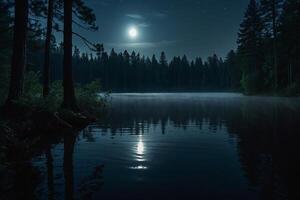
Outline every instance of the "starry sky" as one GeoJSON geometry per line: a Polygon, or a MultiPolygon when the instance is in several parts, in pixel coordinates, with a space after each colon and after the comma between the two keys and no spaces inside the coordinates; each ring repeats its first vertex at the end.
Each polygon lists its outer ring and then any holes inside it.
{"type": "MultiPolygon", "coordinates": [[[[249,0],[86,0],[87,4],[94,9],[97,19],[97,24],[100,30],[96,32],[88,32],[78,28],[73,28],[77,31],[84,35],[91,41],[96,42],[103,43],[105,48],[108,53],[113,48],[118,52],[126,50],[139,52],[141,55],[150,56],[153,54],[159,55],[161,51],[165,51],[168,59],[174,56],[181,56],[186,54],[189,59],[193,59],[197,56],[204,58],[215,53],[220,56],[224,57],[229,50],[236,48],[237,33],[249,0]],[[139,34],[137,38],[133,39],[128,36],[128,28],[134,26],[138,29],[139,34]]],[[[84,44],[74,37],[74,43],[83,50],[85,49],[84,44]]]]}

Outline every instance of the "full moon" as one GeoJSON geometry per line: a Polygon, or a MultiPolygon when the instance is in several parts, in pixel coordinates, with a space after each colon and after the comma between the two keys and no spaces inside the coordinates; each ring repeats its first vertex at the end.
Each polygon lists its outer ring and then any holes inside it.
{"type": "Polygon", "coordinates": [[[136,27],[131,27],[130,29],[129,27],[128,33],[129,37],[133,39],[135,39],[138,35],[138,31],[136,27]]]}

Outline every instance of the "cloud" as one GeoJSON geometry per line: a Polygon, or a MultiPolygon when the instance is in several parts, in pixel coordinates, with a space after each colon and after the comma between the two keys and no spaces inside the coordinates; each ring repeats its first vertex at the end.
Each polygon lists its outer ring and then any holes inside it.
{"type": "Polygon", "coordinates": [[[167,13],[165,12],[153,12],[151,15],[158,18],[162,18],[167,17],[167,13]]]}
{"type": "Polygon", "coordinates": [[[150,24],[146,23],[141,23],[137,25],[139,26],[137,27],[146,28],[150,26],[150,24]]]}
{"type": "Polygon", "coordinates": [[[94,0],[92,3],[97,6],[99,6],[103,7],[111,5],[111,2],[109,1],[98,1],[94,2],[94,0]]]}
{"type": "Polygon", "coordinates": [[[179,41],[175,40],[172,40],[170,41],[162,40],[164,41],[152,42],[145,42],[123,43],[104,43],[104,45],[105,45],[112,48],[121,48],[119,49],[126,48],[137,48],[141,49],[154,48],[167,46],[175,44],[179,41]]]}
{"type": "Polygon", "coordinates": [[[124,16],[126,16],[133,19],[137,19],[140,20],[145,18],[141,15],[137,14],[127,14],[124,16]]]}
{"type": "Polygon", "coordinates": [[[156,12],[151,12],[147,14],[146,15],[146,16],[141,15],[139,14],[133,13],[129,13],[125,15],[127,17],[138,20],[142,20],[146,18],[147,17],[163,18],[167,17],[167,12],[165,11],[154,11],[156,12]]]}

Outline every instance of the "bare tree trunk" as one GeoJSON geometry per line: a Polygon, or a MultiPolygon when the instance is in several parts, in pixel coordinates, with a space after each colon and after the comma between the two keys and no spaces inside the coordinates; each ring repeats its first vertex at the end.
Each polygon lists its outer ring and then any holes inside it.
{"type": "Polygon", "coordinates": [[[277,27],[276,20],[277,16],[276,7],[276,0],[272,0],[272,20],[273,38],[273,53],[274,71],[274,83],[275,91],[279,90],[278,89],[278,65],[277,48],[277,27]]]}
{"type": "Polygon", "coordinates": [[[64,3],[64,49],[63,76],[64,98],[63,102],[62,107],[69,109],[76,110],[78,110],[76,103],[74,87],[73,79],[72,66],[72,6],[73,0],[65,0],[64,3]]]}
{"type": "Polygon", "coordinates": [[[13,46],[13,51],[11,63],[10,81],[8,97],[5,105],[9,108],[14,100],[18,100],[21,96],[23,92],[23,88],[24,76],[26,60],[26,40],[27,34],[28,12],[28,0],[16,0],[15,3],[15,16],[14,23],[13,46]]]}
{"type": "Polygon", "coordinates": [[[47,28],[45,44],[45,55],[43,76],[44,76],[43,89],[43,96],[46,97],[49,95],[50,89],[49,85],[50,79],[50,54],[51,50],[50,50],[52,31],[53,19],[53,15],[54,1],[56,0],[49,0],[48,3],[48,9],[47,24],[47,28]]]}

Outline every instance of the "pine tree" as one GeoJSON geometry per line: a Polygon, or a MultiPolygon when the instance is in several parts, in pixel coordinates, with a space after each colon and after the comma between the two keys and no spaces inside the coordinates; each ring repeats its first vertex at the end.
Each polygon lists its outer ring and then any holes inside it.
{"type": "Polygon", "coordinates": [[[203,62],[201,57],[197,57],[195,60],[195,64],[196,74],[194,76],[195,81],[194,79],[194,81],[196,85],[195,88],[198,89],[203,89],[204,83],[204,71],[203,62]]]}
{"type": "MultiPolygon", "coordinates": [[[[287,86],[290,87],[294,84],[296,87],[300,85],[300,67],[296,67],[300,65],[300,37],[299,39],[300,31],[300,0],[286,0],[283,6],[283,10],[282,15],[280,21],[280,32],[281,34],[279,40],[280,44],[280,51],[281,59],[285,68],[285,76],[287,80],[287,86]]],[[[281,77],[282,80],[285,77],[281,77]]]]}
{"type": "Polygon", "coordinates": [[[260,1],[261,7],[261,14],[264,25],[265,32],[270,33],[271,33],[273,42],[273,55],[274,75],[273,73],[274,79],[274,89],[277,90],[278,88],[278,54],[277,56],[278,48],[277,40],[278,36],[278,22],[280,14],[280,9],[282,5],[283,1],[284,0],[262,0],[260,1]]]}
{"type": "Polygon", "coordinates": [[[159,89],[163,89],[167,87],[168,83],[167,79],[167,75],[168,73],[167,72],[168,68],[167,70],[168,65],[165,52],[161,52],[161,53],[159,61],[160,68],[159,73],[160,74],[159,77],[160,80],[159,89]]]}
{"type": "Polygon", "coordinates": [[[161,52],[159,63],[161,66],[167,66],[167,61],[166,57],[165,52],[161,52]]]}
{"type": "Polygon", "coordinates": [[[80,59],[80,51],[78,47],[76,46],[74,46],[74,49],[73,58],[77,60],[80,59]]]}
{"type": "Polygon", "coordinates": [[[184,55],[181,60],[180,67],[181,70],[180,71],[181,73],[179,75],[181,84],[181,88],[179,89],[183,89],[187,87],[189,82],[190,77],[189,76],[190,69],[190,65],[186,55],[184,55]]]}
{"type": "Polygon", "coordinates": [[[259,8],[256,0],[250,0],[249,4],[242,23],[238,34],[238,54],[242,69],[243,73],[242,78],[242,87],[246,93],[254,93],[258,91],[260,82],[261,70],[261,55],[259,51],[261,47],[262,33],[262,24],[261,19],[259,13],[259,8]]]}
{"type": "Polygon", "coordinates": [[[157,69],[159,66],[159,64],[157,60],[155,55],[153,55],[151,61],[152,78],[153,77],[152,79],[153,83],[151,84],[155,87],[151,89],[157,88],[160,82],[159,76],[160,78],[160,76],[157,69]]]}
{"type": "Polygon", "coordinates": [[[240,85],[241,75],[241,70],[238,65],[237,55],[236,55],[235,51],[231,50],[227,55],[226,57],[225,64],[228,71],[227,77],[228,75],[228,80],[229,88],[232,89],[238,89],[240,85]]]}

